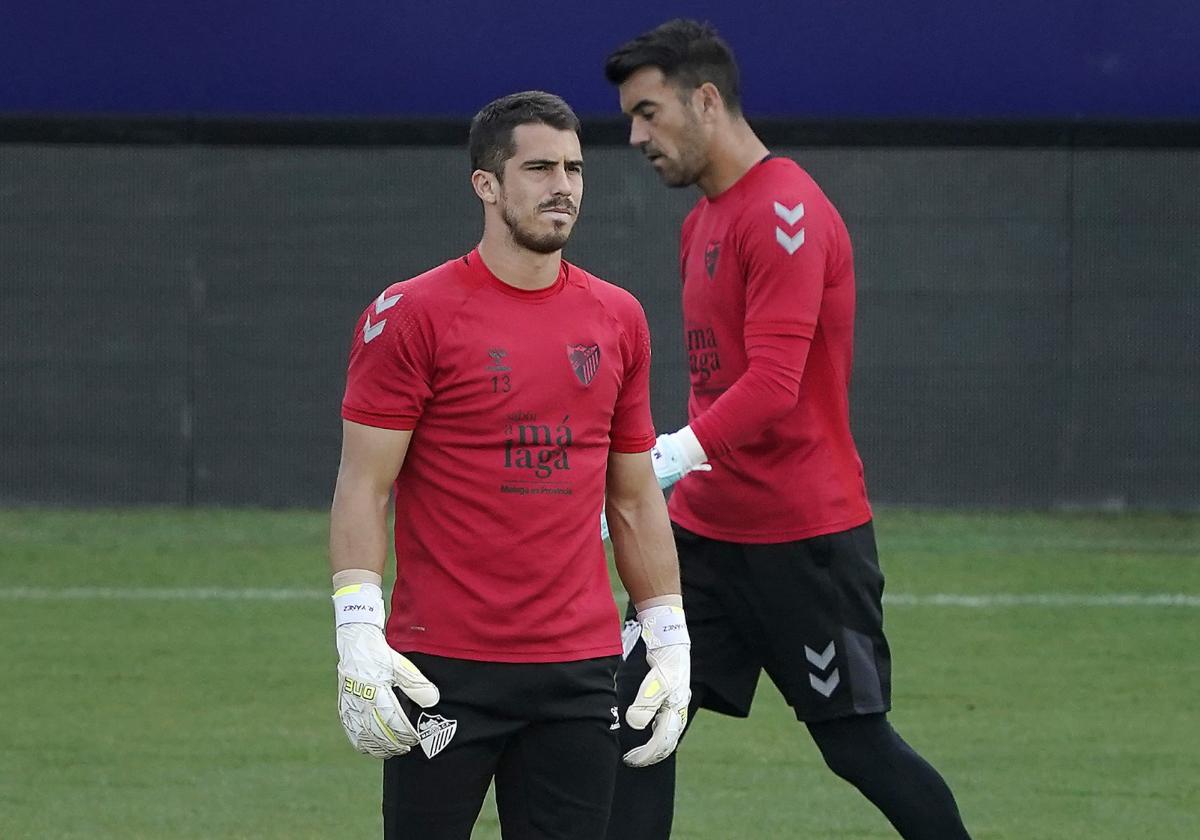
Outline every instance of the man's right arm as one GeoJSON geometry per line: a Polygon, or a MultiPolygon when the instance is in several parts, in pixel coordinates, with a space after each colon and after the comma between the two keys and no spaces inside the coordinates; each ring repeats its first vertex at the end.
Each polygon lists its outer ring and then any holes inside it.
{"type": "Polygon", "coordinates": [[[343,419],[343,442],[341,459],[331,511],[330,532],[330,555],[331,569],[334,575],[356,569],[369,572],[382,578],[388,554],[389,535],[387,525],[387,513],[390,491],[403,463],[413,431],[376,428],[343,419]]]}
{"type": "Polygon", "coordinates": [[[626,721],[640,731],[653,721],[653,732],[647,743],[624,754],[626,765],[640,767],[660,762],[674,750],[686,726],[690,691],[690,644],[682,603],[678,563],[664,500],[647,453],[612,453],[608,462],[606,497],[612,528],[614,557],[618,573],[636,608],[650,670],[626,712],[626,721]]]}
{"type": "Polygon", "coordinates": [[[381,758],[406,754],[419,740],[412,722],[401,708],[394,687],[424,709],[437,703],[440,693],[409,660],[389,647],[384,636],[385,620],[381,584],[388,551],[387,508],[390,490],[403,463],[413,431],[377,428],[344,420],[342,455],[331,513],[330,538],[330,559],[333,576],[336,640],[339,657],[339,716],[348,738],[358,751],[381,758]]]}

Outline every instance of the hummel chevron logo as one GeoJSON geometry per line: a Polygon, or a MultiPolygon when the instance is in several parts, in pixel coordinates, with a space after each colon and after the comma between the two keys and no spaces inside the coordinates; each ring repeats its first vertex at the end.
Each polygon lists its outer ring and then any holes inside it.
{"type": "Polygon", "coordinates": [[[780,227],[775,228],[777,242],[791,255],[795,253],[804,243],[805,237],[805,231],[802,227],[794,236],[788,236],[780,227]]]}
{"type": "Polygon", "coordinates": [[[386,290],[384,290],[377,299],[375,303],[375,310],[377,314],[381,314],[396,304],[403,294],[399,293],[391,297],[386,297],[386,290]]]}
{"type": "Polygon", "coordinates": [[[372,324],[368,314],[364,325],[362,334],[364,343],[368,343],[381,334],[387,322],[385,318],[376,324],[372,324]]]}
{"type": "Polygon", "coordinates": [[[814,689],[827,698],[829,698],[840,682],[840,677],[839,670],[835,668],[829,678],[825,680],[820,679],[814,674],[809,674],[810,685],[814,689]]]}
{"type": "Polygon", "coordinates": [[[807,660],[818,669],[825,670],[832,660],[836,653],[835,644],[832,640],[825,649],[823,653],[819,654],[814,650],[805,645],[804,649],[807,660]]]}
{"type": "MultiPolygon", "coordinates": [[[[404,296],[401,292],[390,297],[386,296],[388,291],[384,290],[376,300],[374,308],[377,315],[381,314],[392,307],[404,296]]],[[[368,343],[378,336],[383,330],[387,322],[385,318],[376,324],[372,324],[368,313],[363,329],[363,342],[368,343]]]]}
{"type": "MultiPolygon", "coordinates": [[[[805,242],[805,231],[802,227],[796,234],[790,235],[781,227],[775,227],[776,239],[778,243],[789,255],[793,255],[805,242]]],[[[777,201],[773,203],[775,214],[790,227],[794,227],[804,216],[804,207],[802,202],[790,208],[777,201]]]]}
{"type": "Polygon", "coordinates": [[[794,226],[804,215],[804,207],[802,203],[798,203],[794,207],[790,209],[778,202],[774,202],[774,212],[790,226],[794,226]]]}
{"type": "MultiPolygon", "coordinates": [[[[836,647],[835,642],[831,640],[824,650],[820,653],[805,645],[804,650],[806,658],[810,664],[820,671],[826,670],[836,656],[836,647]]],[[[838,669],[834,668],[831,674],[823,680],[816,673],[810,673],[809,678],[811,687],[828,699],[840,683],[840,674],[838,669]]]]}

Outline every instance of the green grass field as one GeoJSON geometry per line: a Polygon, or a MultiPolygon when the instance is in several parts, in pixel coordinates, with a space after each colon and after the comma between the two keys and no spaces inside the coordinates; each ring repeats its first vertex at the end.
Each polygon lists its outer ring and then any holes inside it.
{"type": "MultiPolygon", "coordinates": [[[[361,838],[379,836],[378,763],[353,753],[336,722],[324,513],[303,512],[135,510],[73,511],[12,510],[0,518],[0,838],[361,838]],[[276,598],[229,597],[242,589],[274,589],[276,598]]],[[[876,523],[891,598],[887,612],[894,657],[894,724],[951,782],[974,838],[1179,839],[1200,837],[1200,655],[1200,517],[942,514],[884,509],[876,523]]],[[[887,824],[858,794],[831,774],[772,686],[764,682],[748,722],[701,715],[682,750],[675,838],[893,838],[887,824]]],[[[482,814],[475,838],[500,836],[490,804],[482,814]]]]}

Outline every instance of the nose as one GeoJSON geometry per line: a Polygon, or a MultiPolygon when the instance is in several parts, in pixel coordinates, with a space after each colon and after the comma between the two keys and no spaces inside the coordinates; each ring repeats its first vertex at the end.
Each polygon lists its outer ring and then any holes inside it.
{"type": "Polygon", "coordinates": [[[555,167],[555,177],[552,186],[552,191],[554,195],[570,195],[572,192],[572,186],[569,174],[565,166],[555,167]]]}
{"type": "Polygon", "coordinates": [[[630,146],[640,147],[649,142],[649,133],[644,122],[638,118],[634,117],[631,122],[629,141],[630,146]]]}

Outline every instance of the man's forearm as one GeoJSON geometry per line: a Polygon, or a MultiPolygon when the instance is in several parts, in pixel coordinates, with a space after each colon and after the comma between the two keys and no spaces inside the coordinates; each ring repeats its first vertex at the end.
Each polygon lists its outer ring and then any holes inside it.
{"type": "Polygon", "coordinates": [[[655,487],[653,491],[626,503],[609,498],[607,513],[617,571],[626,590],[635,604],[664,595],[678,595],[681,591],[676,551],[667,516],[665,500],[655,487]]]}
{"type": "Polygon", "coordinates": [[[748,368],[712,405],[691,420],[689,426],[709,459],[718,459],[760,437],[763,432],[794,410],[799,398],[800,383],[810,343],[807,339],[796,338],[785,342],[780,338],[780,347],[773,347],[769,355],[760,348],[750,348],[748,368]]]}
{"type": "Polygon", "coordinates": [[[387,525],[388,495],[361,488],[349,489],[339,484],[332,503],[330,526],[330,556],[331,570],[334,575],[349,569],[362,569],[382,576],[387,561],[389,537],[387,525]]]}

